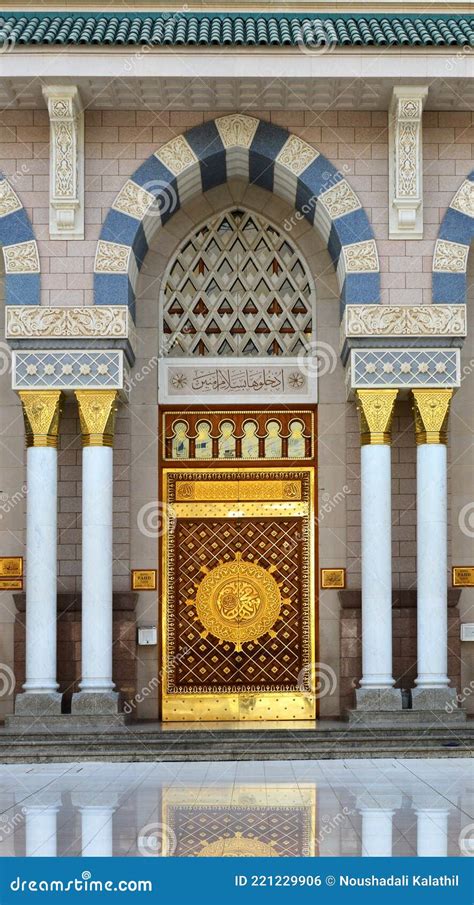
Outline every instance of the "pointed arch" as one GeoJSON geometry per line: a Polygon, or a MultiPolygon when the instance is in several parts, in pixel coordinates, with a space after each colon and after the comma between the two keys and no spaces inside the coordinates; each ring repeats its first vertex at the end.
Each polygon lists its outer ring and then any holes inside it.
{"type": "Polygon", "coordinates": [[[469,249],[474,239],[474,169],[467,177],[456,192],[442,220],[435,246],[433,261],[433,274],[432,281],[433,303],[465,303],[467,287],[467,268],[469,249]]]}
{"type": "Polygon", "coordinates": [[[40,305],[40,266],[38,249],[30,219],[19,197],[6,177],[0,173],[0,245],[3,256],[5,280],[5,304],[16,305],[40,305]]]}
{"type": "Polygon", "coordinates": [[[158,228],[169,220],[182,204],[199,194],[226,182],[228,178],[239,177],[276,194],[295,206],[295,221],[305,216],[323,238],[336,270],[342,303],[376,303],[380,301],[380,278],[378,254],[372,229],[358,197],[340,171],[316,150],[297,136],[280,127],[247,115],[233,114],[200,125],[173,139],[148,158],[123,185],[106,217],[97,246],[94,269],[96,304],[128,304],[134,314],[135,297],[138,275],[151,241],[158,228]]]}

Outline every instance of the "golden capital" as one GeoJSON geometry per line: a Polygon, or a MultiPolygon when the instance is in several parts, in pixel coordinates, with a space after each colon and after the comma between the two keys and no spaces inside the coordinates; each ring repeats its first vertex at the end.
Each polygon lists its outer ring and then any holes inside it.
{"type": "Polygon", "coordinates": [[[356,394],[360,423],[361,445],[391,445],[391,427],[396,399],[398,394],[398,390],[386,389],[369,389],[365,390],[357,390],[356,394]]]}
{"type": "Polygon", "coordinates": [[[60,406],[62,395],[61,390],[23,390],[18,392],[22,405],[25,427],[26,447],[47,447],[58,448],[59,423],[61,410],[60,406]]]}
{"type": "Polygon", "coordinates": [[[75,394],[78,404],[83,446],[113,446],[117,394],[117,390],[76,390],[75,394]]]}
{"type": "Polygon", "coordinates": [[[453,394],[453,389],[419,389],[413,390],[416,445],[427,444],[447,444],[447,427],[450,404],[453,394]]]}

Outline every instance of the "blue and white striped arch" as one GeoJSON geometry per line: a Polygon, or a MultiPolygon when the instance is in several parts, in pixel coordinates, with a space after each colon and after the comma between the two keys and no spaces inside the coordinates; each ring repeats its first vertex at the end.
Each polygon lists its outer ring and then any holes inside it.
{"type": "Polygon", "coordinates": [[[4,268],[5,298],[6,304],[17,305],[40,305],[40,267],[38,250],[29,216],[9,181],[0,172],[0,245],[3,256],[4,268]]]}
{"type": "Polygon", "coordinates": [[[465,180],[455,194],[443,218],[435,246],[433,262],[433,303],[466,303],[467,280],[466,273],[470,246],[474,239],[474,169],[465,180]]]}
{"type": "Polygon", "coordinates": [[[127,304],[134,311],[137,278],[153,235],[185,202],[233,177],[239,177],[275,193],[286,200],[317,229],[326,244],[337,273],[342,303],[376,303],[380,301],[380,270],[376,245],[368,218],[357,196],[343,176],[326,158],[301,139],[282,128],[247,115],[236,114],[221,117],[194,128],[164,145],[137,169],[118,194],[106,218],[97,247],[95,262],[95,304],[127,304]]]}

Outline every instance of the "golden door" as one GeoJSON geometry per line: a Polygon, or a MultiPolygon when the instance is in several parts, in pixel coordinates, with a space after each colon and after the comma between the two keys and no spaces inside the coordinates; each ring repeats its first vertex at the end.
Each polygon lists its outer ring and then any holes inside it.
{"type": "Polygon", "coordinates": [[[166,721],[287,720],[315,718],[315,703],[311,688],[312,666],[315,661],[314,468],[221,468],[217,469],[162,469],[163,499],[166,515],[166,529],[162,539],[162,718],[166,721]]]}

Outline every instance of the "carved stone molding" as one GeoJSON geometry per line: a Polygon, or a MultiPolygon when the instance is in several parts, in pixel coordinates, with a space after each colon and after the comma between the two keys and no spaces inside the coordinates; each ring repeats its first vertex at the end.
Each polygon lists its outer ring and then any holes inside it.
{"type": "Polygon", "coordinates": [[[84,238],[84,131],[83,112],[79,93],[76,86],[43,86],[43,94],[47,103],[50,122],[50,238],[69,238],[80,239],[84,238]]]}
{"type": "Polygon", "coordinates": [[[67,338],[105,338],[126,339],[131,331],[131,320],[128,310],[122,306],[53,307],[39,306],[6,306],[5,323],[5,338],[14,340],[26,338],[50,339],[67,338]]]}
{"type": "Polygon", "coordinates": [[[49,349],[45,350],[17,350],[13,351],[12,372],[12,388],[18,390],[55,389],[67,390],[84,389],[122,389],[124,385],[124,352],[120,350],[84,350],[49,349]]]}
{"type": "Polygon", "coordinates": [[[384,305],[346,305],[342,326],[342,337],[348,339],[360,337],[395,336],[416,336],[465,337],[467,330],[465,305],[435,305],[406,306],[384,305]]]}
{"type": "Polygon", "coordinates": [[[423,238],[423,219],[422,160],[422,111],[429,89],[424,86],[400,86],[394,88],[390,108],[389,135],[389,230],[390,238],[423,238]]]}

